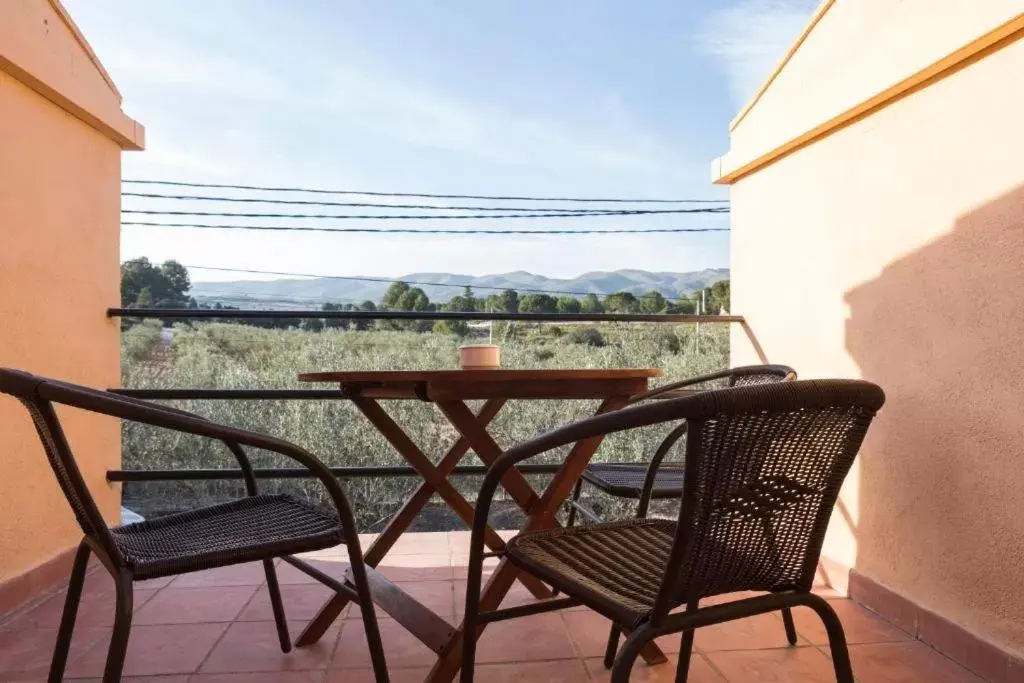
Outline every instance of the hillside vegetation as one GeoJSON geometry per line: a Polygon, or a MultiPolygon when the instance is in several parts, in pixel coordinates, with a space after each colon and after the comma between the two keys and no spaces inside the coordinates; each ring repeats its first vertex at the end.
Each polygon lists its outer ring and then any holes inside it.
{"type": "MultiPolygon", "coordinates": [[[[122,381],[129,388],[300,388],[296,374],[309,371],[455,368],[461,339],[457,335],[406,330],[266,329],[247,325],[214,323],[175,326],[170,348],[161,343],[158,324],[151,322],[130,327],[123,335],[122,381]]],[[[598,326],[514,325],[498,326],[494,337],[501,340],[503,368],[580,368],[651,367],[664,369],[666,379],[690,376],[725,367],[728,355],[728,325],[679,325],[657,324],[609,324],[598,326]]],[[[173,405],[237,427],[273,434],[300,444],[332,466],[405,465],[401,459],[348,401],[323,401],[175,401],[173,405]]],[[[123,430],[123,467],[129,469],[235,467],[231,454],[221,444],[128,423],[123,430]]],[[[491,430],[503,448],[593,413],[594,401],[513,401],[496,417],[491,430]]],[[[127,485],[125,503],[145,515],[185,509],[242,494],[241,485],[233,482],[177,482],[127,485]]],[[[392,514],[418,482],[416,478],[353,479],[342,483],[365,528],[375,528],[392,514]]],[[[453,430],[431,405],[415,401],[389,401],[384,407],[428,455],[435,458],[456,438],[453,430]]],[[[649,458],[660,438],[657,429],[610,437],[598,457],[611,460],[638,461],[649,458]]],[[[291,490],[317,499],[321,494],[319,486],[311,481],[262,482],[263,490],[291,490]]],[[[294,464],[266,454],[254,454],[255,466],[290,466],[294,464]]],[[[458,483],[470,498],[480,482],[465,478],[458,483]]],[[[540,459],[554,461],[563,454],[555,453],[540,459]]]]}

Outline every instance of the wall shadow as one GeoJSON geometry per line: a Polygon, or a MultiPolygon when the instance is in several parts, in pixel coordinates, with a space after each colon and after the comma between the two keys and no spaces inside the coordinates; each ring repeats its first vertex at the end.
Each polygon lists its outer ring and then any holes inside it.
{"type": "Polygon", "coordinates": [[[846,293],[850,314],[845,330],[847,349],[866,378],[882,385],[888,398],[860,459],[857,569],[909,598],[998,642],[1024,644],[1024,601],[1019,586],[1024,565],[1024,189],[1022,185],[957,219],[952,231],[888,265],[878,277],[846,293]]]}

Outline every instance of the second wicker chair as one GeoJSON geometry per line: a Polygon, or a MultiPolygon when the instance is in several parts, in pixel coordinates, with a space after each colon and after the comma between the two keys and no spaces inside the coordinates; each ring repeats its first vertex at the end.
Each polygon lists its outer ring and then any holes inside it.
{"type": "MultiPolygon", "coordinates": [[[[658,636],[682,633],[677,681],[685,682],[696,628],[803,605],[815,611],[826,627],[837,683],[854,683],[843,627],[829,603],[811,591],[826,530],[841,487],[884,396],[877,385],[861,381],[834,380],[791,382],[710,391],[607,413],[543,435],[506,451],[489,469],[479,492],[473,527],[467,580],[464,633],[477,634],[486,624],[526,614],[522,607],[479,612],[485,533],[491,502],[503,476],[521,461],[584,439],[681,420],[689,422],[684,468],[684,486],[677,520],[629,520],[572,528],[555,528],[521,533],[508,542],[504,560],[558,588],[568,597],[531,606],[529,614],[583,604],[606,617],[629,634],[612,667],[611,683],[626,683],[640,650],[658,636]],[[743,591],[762,592],[766,594],[701,607],[700,600],[743,591]]],[[[476,640],[472,634],[463,641],[462,683],[472,683],[476,640]]]]}

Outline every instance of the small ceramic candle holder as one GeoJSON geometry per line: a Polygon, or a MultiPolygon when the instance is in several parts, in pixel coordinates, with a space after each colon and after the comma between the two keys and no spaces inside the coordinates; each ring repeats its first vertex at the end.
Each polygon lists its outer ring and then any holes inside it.
{"type": "Polygon", "coordinates": [[[459,348],[459,358],[460,368],[465,370],[482,369],[496,369],[500,367],[500,349],[497,345],[487,344],[480,344],[476,345],[464,345],[459,348]]]}

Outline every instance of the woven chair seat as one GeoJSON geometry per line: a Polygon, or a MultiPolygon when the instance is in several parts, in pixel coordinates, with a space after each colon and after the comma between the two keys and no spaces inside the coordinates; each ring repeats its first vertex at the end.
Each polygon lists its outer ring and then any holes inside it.
{"type": "Polygon", "coordinates": [[[113,540],[137,579],[153,578],[332,547],[343,542],[341,527],[336,517],[309,504],[285,495],[258,495],[193,511],[171,515],[110,529],[113,540]]]}
{"type": "MultiPolygon", "coordinates": [[[[585,469],[582,478],[595,487],[613,496],[627,498],[640,498],[648,468],[648,464],[592,463],[585,469]]],[[[659,468],[655,476],[651,497],[657,499],[679,497],[682,493],[684,468],[667,464],[659,468]]]]}
{"type": "Polygon", "coordinates": [[[561,528],[520,534],[507,542],[506,553],[511,562],[546,581],[568,594],[584,598],[585,603],[624,624],[638,624],[652,609],[663,579],[676,528],[675,521],[652,519],[604,523],[581,527],[561,528]]]}

